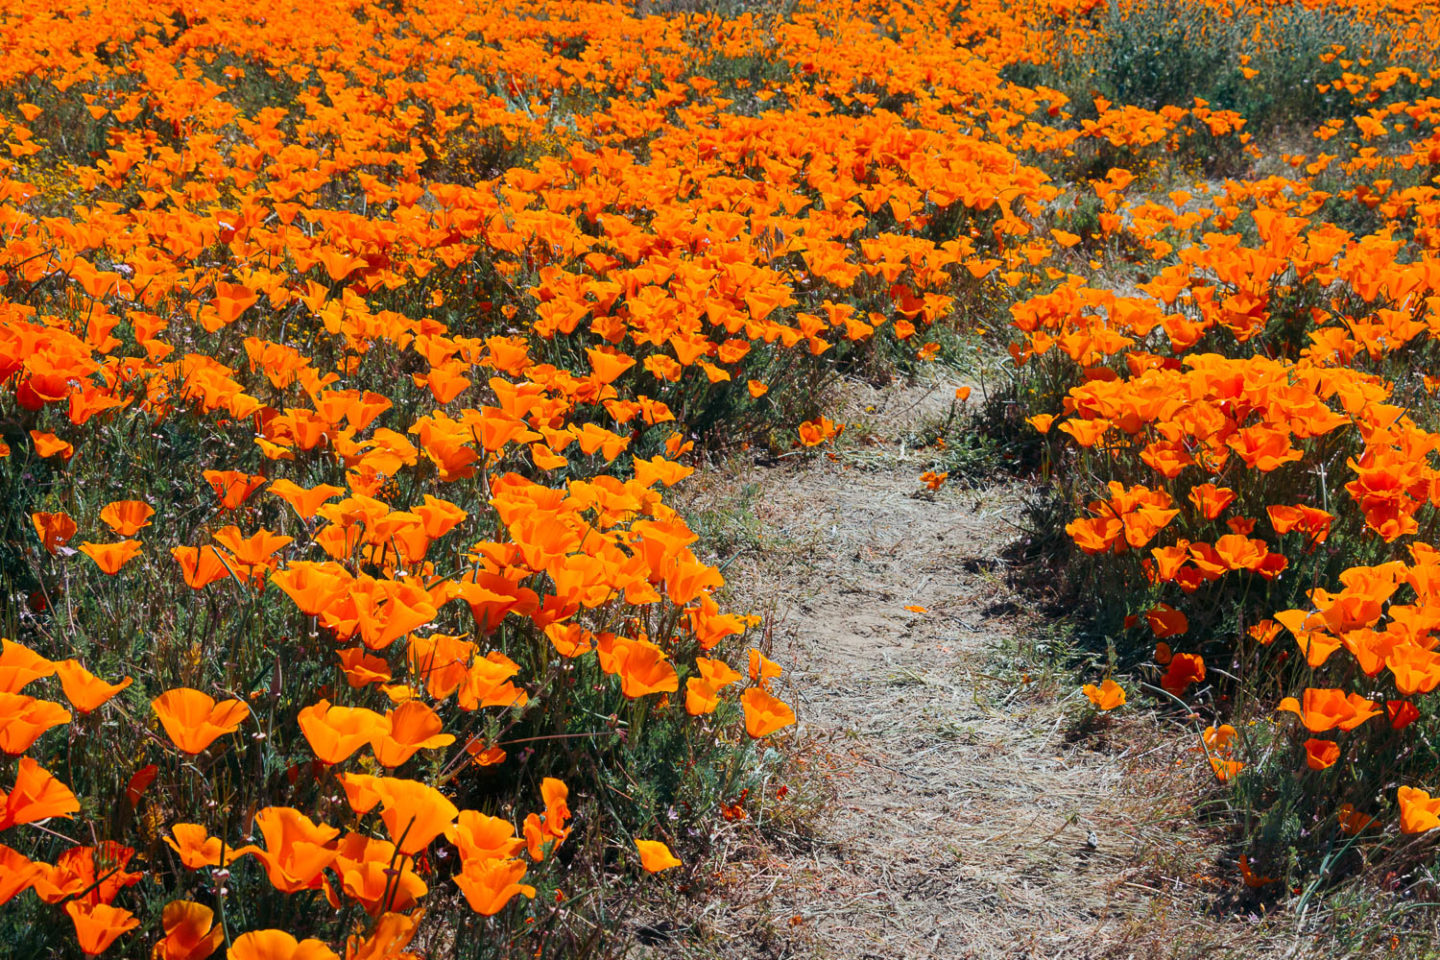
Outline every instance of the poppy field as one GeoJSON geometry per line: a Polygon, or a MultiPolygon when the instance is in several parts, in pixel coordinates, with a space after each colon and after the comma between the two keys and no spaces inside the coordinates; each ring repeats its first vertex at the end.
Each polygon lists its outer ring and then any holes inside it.
{"type": "MultiPolygon", "coordinates": [[[[1440,410],[1433,338],[1440,334],[1440,100],[1431,94],[1438,11],[1413,3],[858,1],[763,8],[626,7],[577,0],[185,3],[43,1],[0,5],[0,752],[0,938],[23,956],[265,960],[598,955],[633,890],[695,876],[707,823],[744,817],[796,718],[760,618],[730,603],[723,573],[670,491],[722,455],[823,456],[847,438],[824,390],[837,374],[910,370],[980,354],[993,372],[953,403],[1006,469],[1037,479],[1051,501],[1052,562],[1092,613],[1108,664],[1083,691],[1102,712],[1142,700],[1196,719],[1196,752],[1229,797],[1245,881],[1263,895],[1384,860],[1401,873],[1427,865],[1440,813],[1431,693],[1440,683],[1440,410]]],[[[917,487],[937,490],[968,464],[941,443],[917,487]]]]}

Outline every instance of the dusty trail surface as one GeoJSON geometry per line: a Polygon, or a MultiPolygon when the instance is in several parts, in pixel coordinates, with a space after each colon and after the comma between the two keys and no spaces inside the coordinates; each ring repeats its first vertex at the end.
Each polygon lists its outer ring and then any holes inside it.
{"type": "Polygon", "coordinates": [[[1067,744],[1066,710],[1075,708],[1073,682],[1026,673],[1024,644],[1044,630],[1006,585],[1001,556],[1016,532],[1023,490],[1003,484],[971,489],[951,482],[932,497],[918,480],[931,454],[906,450],[907,431],[923,418],[944,418],[955,384],[877,390],[850,385],[847,420],[870,432],[834,458],[749,470],[741,477],[759,540],[727,570],[736,601],[772,611],[775,659],[787,666],[783,689],[800,716],[800,758],[824,792],[814,834],[758,844],[738,840],[689,937],[666,952],[690,956],[882,958],[1169,956],[1161,943],[1191,923],[1166,909],[1136,865],[1167,830],[1167,810],[1138,796],[1128,780],[1167,749],[1118,727],[1067,744]]]}

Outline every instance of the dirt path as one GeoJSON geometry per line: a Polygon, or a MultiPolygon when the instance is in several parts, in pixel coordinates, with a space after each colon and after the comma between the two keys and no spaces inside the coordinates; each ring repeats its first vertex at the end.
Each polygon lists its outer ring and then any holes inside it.
{"type": "Polygon", "coordinates": [[[1003,485],[971,490],[949,483],[932,498],[916,478],[929,464],[901,442],[920,417],[943,417],[955,385],[940,383],[930,388],[847,388],[849,421],[869,421],[870,441],[837,458],[756,470],[745,476],[760,545],[727,572],[736,595],[755,607],[773,603],[774,657],[787,666],[785,689],[800,718],[801,756],[827,794],[812,837],[729,852],[720,893],[703,906],[686,956],[884,958],[1168,956],[1163,940],[1189,921],[1171,914],[1136,867],[1165,833],[1166,811],[1131,790],[1140,753],[1160,754],[1154,743],[1127,747],[1123,728],[1067,745],[1066,709],[1074,710],[1074,684],[1028,675],[1017,637],[1034,637],[1039,626],[1007,587],[998,559],[1017,530],[1022,490],[1003,485]]]}

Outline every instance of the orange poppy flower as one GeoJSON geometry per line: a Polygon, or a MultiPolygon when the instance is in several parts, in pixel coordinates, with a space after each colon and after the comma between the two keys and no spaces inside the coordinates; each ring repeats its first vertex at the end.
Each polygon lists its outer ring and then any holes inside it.
{"type": "Polygon", "coordinates": [[[1123,705],[1126,701],[1126,695],[1124,689],[1111,678],[1106,678],[1101,685],[1086,684],[1081,688],[1084,694],[1096,708],[1102,711],[1108,711],[1123,705]]]}
{"type": "Polygon", "coordinates": [[[155,944],[151,960],[206,960],[224,943],[224,929],[214,925],[214,912],[209,907],[190,901],[177,900],[167,903],[162,913],[162,926],[165,936],[155,944]]]}
{"type": "Polygon", "coordinates": [[[0,638],[0,692],[9,693],[20,693],[24,687],[35,680],[52,675],[56,670],[56,664],[22,645],[7,639],[0,638]]]}
{"type": "Polygon", "coordinates": [[[613,641],[613,672],[620,675],[623,695],[632,699],[659,692],[676,692],[679,687],[679,678],[674,668],[665,658],[664,652],[656,645],[647,641],[618,636],[613,641]]]}
{"type": "Polygon", "coordinates": [[[1426,832],[1440,826],[1440,797],[1431,798],[1430,793],[1405,786],[1401,786],[1398,790],[1397,798],[1401,815],[1401,829],[1403,833],[1409,834],[1426,832]]]}
{"type": "Polygon", "coordinates": [[[79,900],[71,900],[65,904],[65,912],[70,916],[75,927],[77,940],[82,952],[89,956],[95,956],[104,952],[122,935],[139,926],[139,921],[128,911],[102,903],[87,904],[79,900]]]}
{"type": "Polygon", "coordinates": [[[1394,646],[1385,661],[1392,673],[1398,692],[1407,697],[1430,692],[1440,685],[1440,655],[1416,643],[1403,643],[1394,646]]]}
{"type": "Polygon", "coordinates": [[[122,889],[137,883],[143,878],[139,872],[128,872],[124,869],[134,854],[134,849],[104,840],[97,846],[73,846],[61,853],[53,865],[46,867],[34,884],[37,895],[47,903],[59,903],[71,897],[77,897],[87,904],[112,902],[122,889]]]}
{"type": "Polygon", "coordinates": [[[782,676],[783,670],[779,665],[772,661],[757,649],[751,648],[748,653],[748,672],[750,680],[765,686],[768,680],[782,676]]]}
{"type": "Polygon", "coordinates": [[[1214,520],[1236,499],[1237,495],[1233,489],[1218,487],[1210,483],[1197,485],[1192,488],[1189,494],[1189,498],[1206,520],[1214,520]]]}
{"type": "Polygon", "coordinates": [[[77,525],[70,516],[62,512],[47,513],[42,511],[31,514],[32,522],[45,550],[53,555],[57,554],[59,548],[65,546],[78,530],[77,525]]]}
{"type": "Polygon", "coordinates": [[[215,493],[223,510],[235,510],[258,489],[265,484],[266,478],[261,475],[250,475],[241,471],[229,470],[205,470],[202,475],[215,493]]]}
{"type": "Polygon", "coordinates": [[[298,940],[289,933],[278,930],[249,931],[235,938],[227,955],[227,960],[340,960],[337,954],[322,942],[315,939],[298,940]]]}
{"type": "Polygon", "coordinates": [[[51,433],[32,430],[28,432],[32,439],[36,453],[42,458],[57,456],[64,460],[69,460],[74,454],[74,446],[51,433]]]}
{"type": "Polygon", "coordinates": [[[314,517],[322,504],[331,499],[344,493],[344,488],[327,484],[322,484],[309,488],[302,487],[287,479],[282,478],[271,481],[268,488],[269,492],[284,499],[302,520],[309,520],[314,517]]]}
{"type": "Polygon", "coordinates": [[[682,861],[675,857],[666,844],[656,841],[636,839],[635,843],[640,856],[643,869],[650,873],[657,873],[667,869],[682,865],[682,861]]]}
{"type": "Polygon", "coordinates": [[[139,554],[142,546],[139,540],[127,539],[115,543],[101,544],[86,542],[81,545],[79,550],[91,559],[101,571],[107,575],[114,576],[131,560],[139,554]]]}
{"type": "Polygon", "coordinates": [[[377,729],[370,742],[377,761],[384,767],[393,768],[404,763],[420,750],[448,746],[454,742],[455,736],[443,732],[443,722],[433,709],[418,700],[404,702],[394,710],[387,712],[385,726],[377,729]]]}
{"type": "Polygon", "coordinates": [[[253,851],[254,847],[244,847],[237,850],[229,847],[219,838],[211,837],[202,825],[176,822],[171,829],[172,836],[161,837],[165,843],[178,854],[183,865],[191,870],[228,865],[236,859],[253,851]]]}
{"type": "Polygon", "coordinates": [[[710,714],[718,707],[720,686],[712,681],[699,677],[691,677],[686,680],[686,712],[692,716],[698,716],[710,714]]]}
{"type": "Polygon", "coordinates": [[[59,704],[19,694],[0,693],[0,751],[13,756],[23,753],[47,730],[70,721],[72,715],[59,704]]]}
{"type": "Polygon", "coordinates": [[[1317,771],[1327,769],[1338,761],[1340,754],[1340,749],[1337,742],[1312,738],[1306,741],[1305,746],[1307,767],[1317,771]]]}
{"type": "MultiPolygon", "coordinates": [[[[340,841],[332,868],[341,881],[341,893],[359,903],[373,917],[386,910],[399,911],[411,910],[428,891],[428,886],[414,870],[412,858],[397,855],[395,844],[351,832],[340,841]]],[[[326,896],[337,910],[341,907],[340,902],[327,884],[326,896]]]]}
{"type": "Polygon", "coordinates": [[[1419,718],[1419,710],[1414,704],[1407,700],[1388,700],[1386,706],[1387,714],[1392,729],[1401,730],[1419,718]]]}
{"type": "Polygon", "coordinates": [[[358,688],[377,682],[383,683],[391,680],[391,673],[388,663],[382,658],[369,654],[365,647],[357,646],[336,651],[349,687],[358,688]]]}
{"type": "Polygon", "coordinates": [[[753,738],[761,738],[796,722],[796,715],[789,706],[759,687],[752,687],[744,691],[741,698],[745,716],[747,733],[753,738]]]}
{"type": "Polygon", "coordinates": [[[216,549],[209,544],[198,548],[185,546],[178,546],[171,549],[171,554],[180,565],[185,582],[191,589],[200,590],[209,584],[230,576],[230,568],[216,549]]]}
{"type": "Polygon", "coordinates": [[[367,744],[388,725],[386,718],[372,710],[331,705],[328,700],[321,700],[316,704],[302,709],[297,717],[300,728],[316,757],[327,764],[337,764],[344,761],[362,746],[367,744]]]}
{"type": "Polygon", "coordinates": [[[44,868],[43,864],[33,862],[23,855],[7,846],[0,844],[0,907],[32,886],[36,878],[44,868]]]}
{"type": "Polygon", "coordinates": [[[427,785],[416,781],[385,777],[378,779],[373,788],[380,794],[381,817],[401,853],[411,857],[418,854],[436,837],[451,830],[459,811],[442,793],[427,785]]]}
{"type": "Polygon", "coordinates": [[[108,683],[93,675],[76,660],[70,659],[55,663],[55,672],[59,676],[64,694],[74,708],[82,714],[87,714],[97,709],[118,693],[131,685],[134,679],[127,677],[117,684],[108,683]]]}
{"type": "Polygon", "coordinates": [[[124,537],[129,537],[150,525],[150,519],[154,514],[154,509],[143,501],[133,500],[124,500],[110,503],[101,510],[100,519],[118,535],[124,537]]]}
{"type": "Polygon", "coordinates": [[[470,862],[454,879],[472,910],[484,916],[491,916],[500,912],[517,893],[533,900],[536,888],[518,882],[525,874],[527,868],[524,862],[519,860],[485,860],[470,862]]]}
{"type": "Polygon", "coordinates": [[[1183,696],[1190,685],[1205,680],[1205,667],[1203,659],[1199,655],[1182,653],[1173,655],[1161,682],[1162,688],[1178,697],[1183,696]]]}
{"type": "Polygon", "coordinates": [[[594,635],[578,624],[573,623],[553,623],[545,628],[544,633],[561,655],[568,658],[578,657],[594,648],[594,635]]]}
{"type": "Polygon", "coordinates": [[[0,831],[13,826],[54,817],[72,818],[80,808],[77,798],[65,785],[42,768],[29,756],[22,756],[19,761],[15,783],[10,792],[3,795],[3,805],[0,809],[0,831]]]}
{"type": "Polygon", "coordinates": [[[459,811],[457,822],[446,829],[445,837],[457,847],[463,862],[509,859],[525,847],[525,841],[516,836],[513,825],[508,821],[472,810],[459,811]]]}
{"type": "Polygon", "coordinates": [[[391,912],[381,915],[366,937],[352,936],[347,941],[346,960],[402,960],[406,955],[404,951],[418,931],[418,924],[423,914],[423,910],[409,915],[391,912]]]}
{"type": "Polygon", "coordinates": [[[1336,811],[1337,819],[1342,830],[1348,835],[1356,835],[1374,823],[1374,818],[1356,811],[1352,805],[1347,803],[1340,806],[1336,811]]]}
{"type": "Polygon", "coordinates": [[[203,692],[187,688],[175,688],[152,700],[152,707],[173,743],[184,753],[197,754],[203,752],[220,736],[236,731],[250,713],[248,705],[237,699],[217,703],[213,698],[203,692]]]}
{"type": "Polygon", "coordinates": [[[1260,888],[1275,882],[1274,878],[1259,875],[1253,871],[1246,855],[1242,855],[1239,859],[1239,868],[1243,881],[1247,887],[1254,889],[1260,888]]]}
{"type": "Polygon", "coordinates": [[[1189,626],[1188,619],[1183,612],[1175,609],[1167,604],[1160,604],[1145,613],[1145,618],[1153,633],[1159,639],[1164,639],[1179,635],[1188,631],[1189,626]]]}
{"type": "Polygon", "coordinates": [[[542,814],[529,813],[523,825],[523,831],[530,857],[538,862],[545,858],[548,844],[559,846],[569,835],[572,829],[565,826],[571,815],[568,805],[568,787],[560,780],[548,777],[542,780],[541,789],[546,808],[542,814]]]}
{"type": "Polygon", "coordinates": [[[296,809],[285,807],[266,807],[256,815],[255,822],[265,842],[264,849],[252,846],[241,849],[253,854],[264,866],[271,883],[278,890],[288,893],[321,888],[324,884],[322,873],[336,857],[335,840],[341,831],[326,824],[318,824],[296,809]]]}
{"type": "Polygon", "coordinates": [[[1276,711],[1289,711],[1300,717],[1305,727],[1312,732],[1321,733],[1337,728],[1344,731],[1351,731],[1382,711],[1379,705],[1355,693],[1347,694],[1337,689],[1306,688],[1303,695],[1303,706],[1293,697],[1283,698],[1276,711]]]}

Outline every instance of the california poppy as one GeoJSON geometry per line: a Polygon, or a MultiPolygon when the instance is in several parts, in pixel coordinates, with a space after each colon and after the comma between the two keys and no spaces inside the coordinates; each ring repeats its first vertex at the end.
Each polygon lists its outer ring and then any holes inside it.
{"type": "Polygon", "coordinates": [[[1124,704],[1126,700],[1125,690],[1111,678],[1107,678],[1098,687],[1090,683],[1083,686],[1082,690],[1085,695],[1096,708],[1102,711],[1108,711],[1124,704]]]}
{"type": "Polygon", "coordinates": [[[370,742],[388,724],[384,716],[368,709],[337,706],[333,706],[325,699],[303,709],[298,714],[298,723],[317,758],[328,764],[340,763],[362,746],[370,742]]]}
{"type": "Polygon", "coordinates": [[[119,684],[111,684],[93,675],[76,660],[69,659],[55,664],[56,673],[60,679],[65,696],[81,714],[87,714],[97,709],[118,693],[130,686],[133,680],[127,676],[119,684]]]}
{"type": "Polygon", "coordinates": [[[114,576],[130,561],[139,554],[142,546],[140,540],[128,539],[113,543],[99,544],[84,541],[79,550],[91,559],[101,571],[107,575],[114,576]]]}
{"type": "Polygon", "coordinates": [[[266,478],[261,475],[250,475],[240,471],[230,470],[205,470],[202,475],[214,491],[223,510],[236,510],[256,490],[265,484],[266,478]]]}
{"type": "Polygon", "coordinates": [[[62,512],[36,512],[31,515],[32,522],[45,550],[53,555],[58,553],[59,548],[65,546],[78,530],[77,524],[70,516],[62,512]]]}
{"type": "Polygon", "coordinates": [[[1398,790],[1397,798],[1401,815],[1401,831],[1408,834],[1425,832],[1440,827],[1440,797],[1431,798],[1430,793],[1402,785],[1398,790]]]}
{"type": "Polygon", "coordinates": [[[163,837],[164,843],[178,854],[184,866],[192,870],[204,868],[225,866],[240,857],[253,852],[253,846],[232,850],[219,838],[211,837],[202,825],[187,823],[177,823],[171,826],[171,836],[163,837]]]}
{"type": "Polygon", "coordinates": [[[80,808],[77,798],[66,786],[42,768],[29,756],[21,756],[14,785],[4,797],[3,807],[0,807],[0,831],[13,826],[54,817],[72,818],[80,808]]]}
{"type": "Polygon", "coordinates": [[[523,831],[530,857],[538,862],[545,858],[547,851],[560,844],[569,836],[572,828],[565,826],[571,815],[568,805],[568,787],[559,779],[547,777],[542,780],[541,790],[546,809],[540,814],[530,813],[523,824],[523,831]]]}
{"type": "Polygon", "coordinates": [[[450,800],[433,788],[420,782],[386,777],[378,779],[374,785],[381,798],[381,818],[401,853],[411,856],[418,854],[436,837],[452,829],[459,811],[450,800]]]}
{"type": "Polygon", "coordinates": [[[236,731],[250,713],[248,705],[237,699],[218,703],[206,693],[188,688],[175,688],[154,699],[151,705],[173,743],[185,753],[196,754],[203,752],[220,736],[236,731]]]}
{"type": "Polygon", "coordinates": [[[1205,667],[1203,659],[1199,655],[1179,653],[1172,655],[1166,672],[1161,679],[1161,685],[1165,690],[1178,697],[1183,695],[1190,685],[1205,680],[1205,667]]]}
{"type": "Polygon", "coordinates": [[[0,907],[31,887],[36,877],[41,871],[44,865],[35,863],[10,847],[0,844],[0,907]]]}
{"type": "Polygon", "coordinates": [[[171,554],[180,565],[185,582],[191,589],[200,590],[209,584],[225,578],[231,575],[231,569],[214,546],[207,545],[199,548],[184,546],[178,546],[171,549],[171,554]]]}
{"type": "Polygon", "coordinates": [[[336,857],[335,840],[341,831],[326,824],[317,824],[299,810],[287,807],[266,807],[257,814],[255,822],[265,841],[264,848],[250,846],[241,850],[253,854],[264,866],[271,883],[278,890],[288,893],[323,887],[322,873],[336,857]]]}
{"type": "Polygon", "coordinates": [[[433,709],[420,701],[410,700],[385,715],[385,723],[374,730],[370,742],[376,758],[384,767],[395,767],[404,763],[420,750],[448,746],[454,742],[454,736],[443,732],[443,723],[433,709]]]}
{"type": "Polygon", "coordinates": [[[480,861],[511,858],[525,846],[525,841],[515,835],[514,826],[508,821],[473,810],[464,810],[459,812],[456,823],[446,828],[445,835],[458,849],[463,862],[480,861]]]}
{"type": "Polygon", "coordinates": [[[77,940],[82,951],[88,956],[94,956],[104,952],[122,935],[139,926],[139,921],[129,911],[101,903],[88,904],[78,900],[71,900],[65,904],[65,911],[71,918],[75,927],[77,940]]]}
{"type": "Polygon", "coordinates": [[[1285,697],[1276,709],[1294,713],[1299,716],[1307,729],[1315,733],[1321,733],[1337,728],[1343,731],[1353,730],[1370,718],[1381,712],[1380,706],[1357,694],[1335,689],[1306,688],[1303,695],[1303,705],[1293,697],[1285,697]]]}
{"type": "Polygon", "coordinates": [[[150,524],[150,518],[156,513],[150,505],[138,500],[124,500],[109,503],[100,513],[100,519],[118,535],[124,537],[129,537],[150,524]]]}
{"type": "Polygon", "coordinates": [[[663,842],[648,840],[636,839],[635,843],[640,855],[642,866],[646,872],[655,873],[678,866],[682,866],[682,861],[675,857],[667,846],[663,842]]]}
{"type": "Polygon", "coordinates": [[[227,955],[227,960],[341,960],[324,942],[313,939],[298,940],[289,933],[278,930],[249,931],[235,938],[227,955]]]}
{"type": "Polygon", "coordinates": [[[463,871],[456,874],[454,878],[471,908],[481,915],[490,916],[496,914],[518,893],[533,900],[536,891],[534,887],[518,883],[526,871],[525,862],[518,860],[485,860],[469,862],[463,871]]]}
{"type": "Polygon", "coordinates": [[[29,683],[41,678],[51,676],[55,671],[57,665],[24,646],[7,639],[0,638],[0,692],[11,693],[20,693],[29,683]]]}
{"type": "Polygon", "coordinates": [[[0,751],[13,756],[25,752],[47,729],[70,722],[71,714],[58,704],[28,696],[0,692],[0,751]]]}
{"type": "Polygon", "coordinates": [[[753,738],[764,737],[795,722],[796,716],[792,709],[786,704],[759,687],[752,687],[744,691],[741,698],[745,716],[747,733],[753,738]]]}
{"type": "Polygon", "coordinates": [[[1308,767],[1313,770],[1320,771],[1332,766],[1338,761],[1340,754],[1339,745],[1333,741],[1312,738],[1305,741],[1306,761],[1308,767]]]}
{"type": "MultiPolygon", "coordinates": [[[[370,915],[375,916],[386,910],[401,911],[412,909],[428,891],[428,886],[415,871],[411,857],[397,854],[395,844],[353,832],[340,839],[332,869],[340,879],[341,893],[358,902],[370,915]]],[[[326,894],[332,905],[339,909],[340,901],[327,884],[326,894]]]]}
{"type": "Polygon", "coordinates": [[[217,950],[224,941],[224,929],[214,925],[214,912],[209,907],[190,901],[176,900],[166,904],[162,913],[162,926],[165,935],[154,947],[151,960],[205,960],[217,950]]]}

